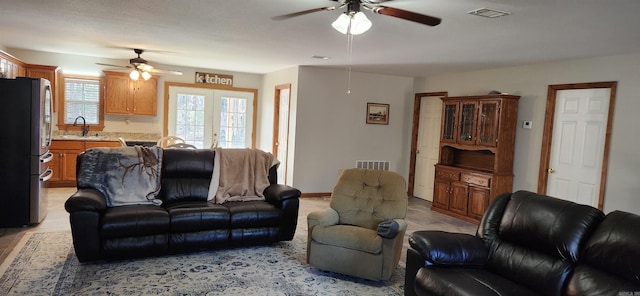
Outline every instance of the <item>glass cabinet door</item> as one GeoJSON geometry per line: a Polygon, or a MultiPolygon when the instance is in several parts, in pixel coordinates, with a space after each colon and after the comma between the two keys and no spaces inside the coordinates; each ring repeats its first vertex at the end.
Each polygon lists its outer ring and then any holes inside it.
{"type": "Polygon", "coordinates": [[[499,101],[481,101],[479,104],[479,119],[478,117],[477,145],[492,146],[492,147],[496,146],[498,127],[498,119],[499,101]]]}
{"type": "Polygon", "coordinates": [[[456,134],[455,136],[456,126],[457,106],[458,106],[457,102],[446,102],[443,104],[442,129],[441,142],[456,143],[456,134]]]}
{"type": "Polygon", "coordinates": [[[460,107],[460,113],[459,132],[458,143],[465,144],[474,144],[476,140],[475,138],[476,118],[476,110],[477,104],[475,100],[471,102],[461,102],[460,107]]]}

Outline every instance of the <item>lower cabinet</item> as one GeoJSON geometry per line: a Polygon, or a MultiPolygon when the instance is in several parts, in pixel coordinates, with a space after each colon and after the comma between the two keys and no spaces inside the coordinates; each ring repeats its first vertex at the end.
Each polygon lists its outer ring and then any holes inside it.
{"type": "Polygon", "coordinates": [[[435,211],[448,214],[467,221],[477,223],[482,217],[490,201],[491,183],[492,175],[487,173],[481,173],[465,169],[437,165],[435,171],[434,194],[432,209],[435,211]]]}
{"type": "Polygon", "coordinates": [[[53,140],[50,147],[51,152],[54,156],[49,166],[53,171],[52,177],[45,183],[49,187],[61,187],[76,186],[76,160],[78,155],[87,149],[97,147],[118,147],[122,145],[117,141],[93,141],[71,140],[53,140]]]}

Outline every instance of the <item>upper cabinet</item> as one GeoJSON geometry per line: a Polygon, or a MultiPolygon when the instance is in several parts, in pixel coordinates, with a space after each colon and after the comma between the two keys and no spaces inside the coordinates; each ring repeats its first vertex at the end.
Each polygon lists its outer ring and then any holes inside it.
{"type": "Polygon", "coordinates": [[[140,115],[157,116],[157,77],[152,77],[146,81],[142,79],[135,81],[130,79],[127,73],[104,71],[105,75],[105,89],[104,93],[105,103],[105,114],[140,115]]]}
{"type": "MultiPolygon", "coordinates": [[[[443,99],[443,107],[441,143],[457,144],[468,149],[472,149],[476,146],[489,147],[497,147],[500,139],[498,134],[500,123],[508,118],[510,119],[509,112],[517,112],[517,96],[499,95],[501,96],[448,97],[443,99]]],[[[515,131],[515,126],[505,124],[504,127],[515,131]]],[[[505,135],[515,133],[514,131],[506,131],[505,135]]]]}
{"type": "Polygon", "coordinates": [[[16,58],[0,50],[0,78],[14,78],[20,76],[25,76],[25,70],[24,63],[16,58]]]}
{"type": "Polygon", "coordinates": [[[53,102],[54,111],[57,111],[57,104],[58,92],[57,92],[60,73],[58,66],[54,66],[36,65],[27,64],[25,67],[25,76],[33,78],[43,78],[49,80],[51,86],[51,90],[53,102]]]}

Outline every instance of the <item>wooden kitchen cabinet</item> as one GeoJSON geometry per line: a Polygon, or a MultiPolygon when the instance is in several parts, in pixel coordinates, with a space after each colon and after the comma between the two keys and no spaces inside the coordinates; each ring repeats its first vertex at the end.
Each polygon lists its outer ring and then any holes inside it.
{"type": "Polygon", "coordinates": [[[53,112],[57,111],[58,88],[58,84],[60,73],[60,67],[56,66],[34,65],[28,64],[25,67],[25,76],[33,78],[43,78],[49,80],[51,86],[51,90],[53,106],[53,112]]]}
{"type": "Polygon", "coordinates": [[[119,147],[120,143],[117,141],[93,141],[71,140],[53,140],[50,147],[50,151],[54,156],[49,166],[53,171],[52,177],[46,184],[51,187],[76,186],[76,160],[78,155],[87,149],[98,147],[119,147]]]}
{"type": "Polygon", "coordinates": [[[105,88],[104,93],[105,97],[105,114],[140,115],[157,116],[157,78],[152,77],[148,80],[140,79],[136,81],[130,79],[127,73],[104,71],[105,75],[105,88]]]}
{"type": "Polygon", "coordinates": [[[492,198],[501,193],[512,191],[513,173],[513,158],[517,118],[518,96],[504,95],[487,95],[483,96],[443,97],[443,103],[439,160],[435,167],[434,200],[432,204],[433,210],[475,223],[479,222],[492,198]]]}

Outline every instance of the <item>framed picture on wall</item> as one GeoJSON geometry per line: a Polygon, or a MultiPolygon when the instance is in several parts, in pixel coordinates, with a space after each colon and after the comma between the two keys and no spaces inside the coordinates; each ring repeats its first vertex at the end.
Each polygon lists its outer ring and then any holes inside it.
{"type": "Polygon", "coordinates": [[[367,111],[366,124],[381,124],[388,125],[389,121],[389,104],[373,103],[367,103],[367,111]]]}

